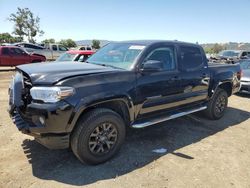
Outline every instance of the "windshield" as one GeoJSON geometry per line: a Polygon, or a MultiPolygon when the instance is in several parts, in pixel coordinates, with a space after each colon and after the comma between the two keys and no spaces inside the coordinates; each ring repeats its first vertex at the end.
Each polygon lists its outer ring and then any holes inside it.
{"type": "Polygon", "coordinates": [[[250,61],[242,61],[240,64],[241,69],[245,69],[243,70],[247,69],[250,69],[250,61]]]}
{"type": "Polygon", "coordinates": [[[135,60],[145,47],[146,46],[127,43],[110,43],[99,50],[94,54],[86,61],[89,63],[98,64],[106,66],[111,66],[115,67],[129,70],[134,62],[135,60]]]}
{"type": "Polygon", "coordinates": [[[239,55],[239,52],[237,51],[231,51],[225,50],[227,51],[222,51],[218,54],[219,56],[230,57],[234,57],[239,55]]]}
{"type": "Polygon", "coordinates": [[[76,55],[77,54],[64,53],[58,57],[56,61],[73,61],[76,55]]]}

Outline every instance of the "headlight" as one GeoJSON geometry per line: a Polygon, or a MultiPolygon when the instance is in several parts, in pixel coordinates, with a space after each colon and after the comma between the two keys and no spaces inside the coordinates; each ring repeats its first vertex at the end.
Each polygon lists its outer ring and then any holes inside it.
{"type": "Polygon", "coordinates": [[[30,93],[33,99],[36,100],[40,100],[44,102],[53,103],[57,102],[64,98],[65,98],[74,94],[74,88],[70,87],[32,87],[30,91],[30,93]]]}

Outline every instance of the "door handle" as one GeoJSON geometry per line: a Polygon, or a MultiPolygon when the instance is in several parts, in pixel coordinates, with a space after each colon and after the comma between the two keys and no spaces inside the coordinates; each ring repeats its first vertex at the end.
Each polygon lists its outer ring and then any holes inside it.
{"type": "Polygon", "coordinates": [[[181,79],[177,76],[175,76],[169,79],[172,81],[176,81],[181,79]]]}

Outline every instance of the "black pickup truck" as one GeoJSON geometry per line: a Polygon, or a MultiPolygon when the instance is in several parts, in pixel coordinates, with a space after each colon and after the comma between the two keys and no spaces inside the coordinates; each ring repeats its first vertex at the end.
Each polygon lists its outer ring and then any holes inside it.
{"type": "Polygon", "coordinates": [[[24,133],[34,136],[37,141],[49,148],[71,148],[80,161],[90,164],[98,164],[106,161],[117,153],[125,138],[126,127],[142,128],[185,115],[199,111],[203,111],[208,118],[215,120],[222,117],[227,106],[229,96],[239,91],[240,87],[241,70],[238,64],[232,65],[208,64],[204,51],[199,45],[174,41],[127,41],[108,44],[91,56],[86,63],[53,62],[18,66],[9,90],[9,112],[18,129],[24,133]]]}

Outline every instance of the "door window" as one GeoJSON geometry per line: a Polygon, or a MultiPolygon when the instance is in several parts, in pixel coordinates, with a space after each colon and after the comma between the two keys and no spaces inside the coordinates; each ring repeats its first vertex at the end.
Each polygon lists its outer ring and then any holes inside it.
{"type": "Polygon", "coordinates": [[[200,69],[201,68],[203,64],[203,60],[202,55],[200,49],[196,47],[191,47],[184,46],[180,47],[180,62],[183,70],[187,71],[191,71],[200,69]]]}
{"type": "Polygon", "coordinates": [[[175,70],[176,68],[176,64],[175,60],[174,49],[171,47],[160,47],[155,49],[147,56],[146,60],[155,60],[159,61],[163,63],[163,69],[168,71],[175,70]]]}
{"type": "Polygon", "coordinates": [[[25,51],[21,50],[23,49],[17,48],[11,48],[10,51],[11,54],[16,55],[20,55],[18,56],[26,54],[25,51]]]}
{"type": "Polygon", "coordinates": [[[59,45],[59,50],[62,51],[68,51],[66,50],[68,49],[63,46],[59,45]]]}
{"type": "Polygon", "coordinates": [[[53,51],[57,51],[57,45],[52,45],[52,49],[53,51]]]}
{"type": "Polygon", "coordinates": [[[247,52],[243,52],[242,55],[242,57],[247,56],[247,52]]]}

